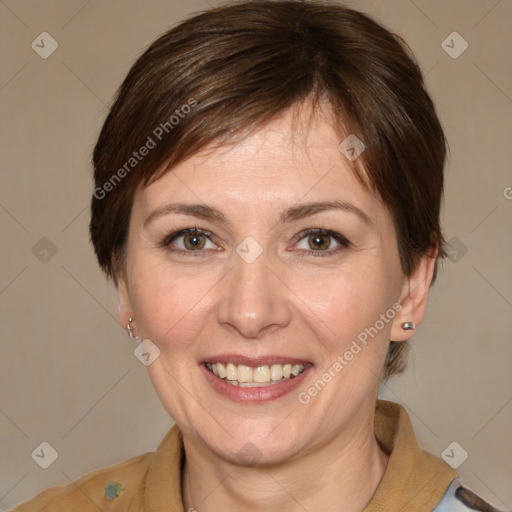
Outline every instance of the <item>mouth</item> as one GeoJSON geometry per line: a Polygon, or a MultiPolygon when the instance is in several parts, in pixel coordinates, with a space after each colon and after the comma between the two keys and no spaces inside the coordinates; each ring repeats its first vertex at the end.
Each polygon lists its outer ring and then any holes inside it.
{"type": "Polygon", "coordinates": [[[302,374],[311,365],[310,363],[294,362],[283,364],[260,365],[254,367],[243,364],[236,364],[229,362],[204,362],[206,369],[216,377],[233,386],[249,388],[266,387],[290,381],[302,374]]]}

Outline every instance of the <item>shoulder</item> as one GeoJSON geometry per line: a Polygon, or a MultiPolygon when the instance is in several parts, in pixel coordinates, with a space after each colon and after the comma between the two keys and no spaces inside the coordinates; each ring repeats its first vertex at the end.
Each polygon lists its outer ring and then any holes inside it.
{"type": "Polygon", "coordinates": [[[434,510],[433,512],[499,512],[501,511],[488,503],[472,491],[463,486],[458,478],[451,483],[441,501],[434,510]]]}
{"type": "Polygon", "coordinates": [[[154,456],[154,452],[148,452],[113,465],[96,470],[86,474],[78,479],[67,484],[48,488],[29,500],[13,508],[11,512],[53,512],[57,510],[65,510],[69,512],[97,512],[98,510],[111,512],[137,510],[141,509],[146,474],[154,456]]]}

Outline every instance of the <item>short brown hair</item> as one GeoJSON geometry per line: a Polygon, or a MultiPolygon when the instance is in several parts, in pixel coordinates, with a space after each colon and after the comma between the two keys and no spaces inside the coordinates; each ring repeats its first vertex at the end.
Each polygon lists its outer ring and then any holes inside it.
{"type": "MultiPolygon", "coordinates": [[[[365,143],[365,150],[354,163],[354,171],[362,183],[380,196],[392,215],[396,230],[401,264],[404,274],[408,276],[431,247],[438,247],[438,258],[446,255],[439,220],[443,188],[443,171],[447,147],[442,128],[424,84],[422,74],[409,48],[402,40],[366,15],[341,5],[321,1],[257,0],[223,6],[202,12],[179,24],[159,37],[136,61],[121,86],[95,146],[93,155],[95,186],[91,207],[90,235],[101,268],[116,282],[122,267],[133,197],[138,186],[146,186],[180,162],[214,142],[219,146],[244,136],[278,117],[291,107],[310,101],[314,108],[323,99],[330,105],[341,142],[347,134],[353,134],[365,143]]],[[[383,378],[404,370],[408,344],[391,341],[383,378]]]]}

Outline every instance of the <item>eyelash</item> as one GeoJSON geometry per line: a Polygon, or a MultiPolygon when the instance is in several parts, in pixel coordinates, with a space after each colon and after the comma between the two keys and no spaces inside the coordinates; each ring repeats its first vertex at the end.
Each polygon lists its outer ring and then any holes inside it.
{"type": "MultiPolygon", "coordinates": [[[[321,228],[312,228],[303,231],[292,238],[298,242],[311,235],[320,235],[329,236],[337,241],[341,245],[333,250],[325,250],[321,251],[315,250],[299,250],[300,257],[307,257],[311,255],[318,257],[324,257],[336,254],[340,251],[351,246],[351,242],[339,233],[321,228]]],[[[193,228],[187,228],[175,231],[165,236],[161,242],[160,246],[166,247],[175,254],[185,256],[193,255],[199,257],[206,251],[200,250],[192,250],[170,249],[171,242],[185,235],[190,234],[203,235],[210,239],[212,232],[195,227],[193,228]]]]}

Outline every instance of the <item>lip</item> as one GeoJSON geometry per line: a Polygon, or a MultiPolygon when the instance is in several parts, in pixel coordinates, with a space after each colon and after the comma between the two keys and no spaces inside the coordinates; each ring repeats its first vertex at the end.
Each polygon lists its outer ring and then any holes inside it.
{"type": "MultiPolygon", "coordinates": [[[[217,377],[206,367],[205,362],[209,362],[212,360],[206,360],[199,366],[205,377],[208,382],[217,393],[235,402],[244,403],[260,403],[267,402],[278,399],[290,393],[300,385],[313,368],[312,363],[303,363],[308,365],[302,373],[291,379],[264,387],[244,387],[234,386],[225,382],[224,379],[217,377]]],[[[280,363],[281,359],[277,360],[272,358],[261,358],[261,360],[268,361],[274,361],[270,364],[285,364],[291,360],[288,358],[284,359],[285,363],[280,363]]],[[[250,366],[254,365],[256,360],[241,357],[242,361],[237,364],[246,364],[250,366]],[[250,364],[244,363],[243,360],[250,361],[250,364]]],[[[225,361],[225,359],[215,359],[216,362],[225,361]]],[[[259,366],[270,363],[264,362],[255,366],[259,366]]],[[[234,362],[231,358],[227,362],[234,362]]]]}
{"type": "Polygon", "coordinates": [[[254,368],[266,365],[270,366],[273,364],[296,364],[311,365],[310,361],[299,359],[292,359],[289,357],[277,355],[254,357],[249,357],[237,354],[219,354],[206,358],[201,361],[201,364],[210,363],[231,363],[235,365],[246,365],[254,368]]]}

